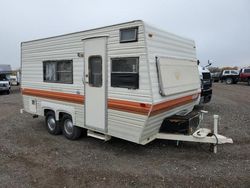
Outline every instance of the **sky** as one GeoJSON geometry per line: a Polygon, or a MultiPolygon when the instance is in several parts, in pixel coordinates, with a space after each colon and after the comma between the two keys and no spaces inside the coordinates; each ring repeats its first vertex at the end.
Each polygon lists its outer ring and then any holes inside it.
{"type": "Polygon", "coordinates": [[[123,1],[115,0],[22,0],[0,0],[0,64],[11,64],[13,69],[20,67],[20,42],[25,41],[48,37],[100,27],[139,19],[161,29],[195,40],[197,52],[197,57],[203,66],[209,60],[213,61],[213,66],[241,66],[250,65],[250,0],[125,0],[123,1]]]}

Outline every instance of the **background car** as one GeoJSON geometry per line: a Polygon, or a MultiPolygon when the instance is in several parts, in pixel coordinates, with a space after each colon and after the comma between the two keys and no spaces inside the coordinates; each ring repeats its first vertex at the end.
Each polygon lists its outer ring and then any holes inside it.
{"type": "Polygon", "coordinates": [[[239,71],[237,70],[223,70],[220,77],[221,82],[225,82],[227,84],[236,84],[239,80],[239,71]]]}

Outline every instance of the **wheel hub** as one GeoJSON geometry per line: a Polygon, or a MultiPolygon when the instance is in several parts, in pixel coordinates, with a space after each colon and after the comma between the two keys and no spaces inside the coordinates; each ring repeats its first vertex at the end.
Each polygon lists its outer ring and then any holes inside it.
{"type": "Polygon", "coordinates": [[[47,122],[48,127],[52,132],[54,130],[56,126],[56,122],[54,117],[50,116],[49,115],[47,122]]]}
{"type": "Polygon", "coordinates": [[[68,135],[71,135],[73,132],[73,125],[72,121],[68,119],[69,120],[65,120],[64,125],[65,130],[68,135]]]}

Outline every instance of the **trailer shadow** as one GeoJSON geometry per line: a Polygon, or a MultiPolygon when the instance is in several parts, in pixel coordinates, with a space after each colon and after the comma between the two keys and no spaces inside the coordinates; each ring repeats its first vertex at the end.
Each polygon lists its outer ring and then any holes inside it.
{"type": "Polygon", "coordinates": [[[150,143],[146,145],[141,145],[123,140],[118,138],[113,138],[109,141],[104,143],[107,150],[111,150],[117,153],[119,153],[119,155],[134,155],[143,156],[147,155],[153,157],[157,152],[157,155],[167,156],[169,157],[173,156],[178,157],[178,155],[182,157],[184,152],[186,156],[192,156],[197,157],[201,155],[205,156],[209,155],[209,156],[214,154],[210,151],[210,144],[191,143],[169,140],[155,140],[150,143]]]}
{"type": "Polygon", "coordinates": [[[101,140],[91,137],[83,136],[78,140],[74,141],[68,140],[62,135],[55,136],[48,133],[44,124],[43,117],[35,120],[31,120],[31,122],[36,121],[36,125],[32,123],[32,132],[38,136],[42,140],[49,143],[54,143],[50,147],[58,148],[58,145],[62,145],[66,148],[73,152],[82,151],[82,154],[86,154],[91,151],[95,151],[107,155],[111,155],[117,157],[123,157],[127,158],[136,157],[146,157],[151,158],[155,156],[155,154],[163,160],[166,156],[172,158],[183,158],[183,154],[191,159],[195,159],[198,157],[207,158],[205,157],[213,156],[213,153],[209,151],[211,145],[207,144],[194,143],[168,140],[155,140],[151,142],[146,145],[142,145],[124,140],[118,138],[112,137],[111,140],[105,142],[101,140]]]}

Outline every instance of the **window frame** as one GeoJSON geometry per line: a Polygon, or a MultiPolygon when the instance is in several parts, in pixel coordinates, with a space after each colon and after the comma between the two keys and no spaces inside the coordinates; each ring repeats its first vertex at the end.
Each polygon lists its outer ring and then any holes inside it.
{"type": "Polygon", "coordinates": [[[73,59],[64,59],[62,60],[47,60],[43,61],[43,82],[50,83],[68,84],[73,84],[74,82],[74,77],[73,74],[74,76],[73,72],[74,74],[73,66],[74,68],[73,63],[73,59]],[[71,74],[72,72],[71,77],[71,82],[68,82],[58,81],[57,76],[58,78],[57,73],[68,72],[70,71],[58,71],[58,63],[63,62],[65,61],[69,62],[71,66],[71,71],[72,69],[71,74]],[[56,70],[55,75],[56,73],[55,77],[56,75],[56,81],[46,80],[45,77],[45,64],[47,63],[55,63],[56,65],[56,70]]]}
{"type": "Polygon", "coordinates": [[[88,84],[90,87],[94,87],[99,88],[103,87],[103,59],[101,55],[91,55],[93,56],[89,56],[88,59],[88,84]],[[102,76],[101,79],[102,77],[101,82],[101,86],[93,86],[93,84],[90,84],[90,70],[89,63],[91,58],[96,58],[97,57],[101,59],[101,69],[102,67],[101,72],[102,76]]]}
{"type": "Polygon", "coordinates": [[[138,35],[139,27],[137,26],[134,27],[122,28],[119,30],[119,37],[120,43],[124,43],[137,42],[138,40],[138,35]],[[132,30],[130,29],[135,29],[135,38],[134,39],[126,40],[122,40],[122,32],[128,30],[132,30]]]}
{"type": "Polygon", "coordinates": [[[116,58],[111,58],[111,73],[139,73],[139,57],[118,57],[116,58]],[[125,72],[119,72],[121,71],[117,72],[119,71],[114,72],[113,69],[113,60],[120,60],[121,59],[136,59],[137,61],[136,60],[137,65],[138,69],[137,67],[137,72],[127,72],[123,71],[125,72]]]}
{"type": "Polygon", "coordinates": [[[117,57],[111,58],[111,69],[110,73],[111,71],[110,83],[111,87],[116,88],[133,89],[139,89],[139,64],[140,60],[139,56],[135,56],[137,57],[117,57]],[[136,70],[138,71],[134,72],[123,72],[119,71],[115,72],[113,70],[113,60],[126,59],[130,59],[128,58],[132,58],[136,59],[137,66],[136,70]],[[120,74],[122,76],[132,76],[133,79],[136,79],[136,84],[133,86],[125,86],[127,85],[116,86],[112,85],[112,80],[114,76],[114,75],[118,75],[120,74]]]}

